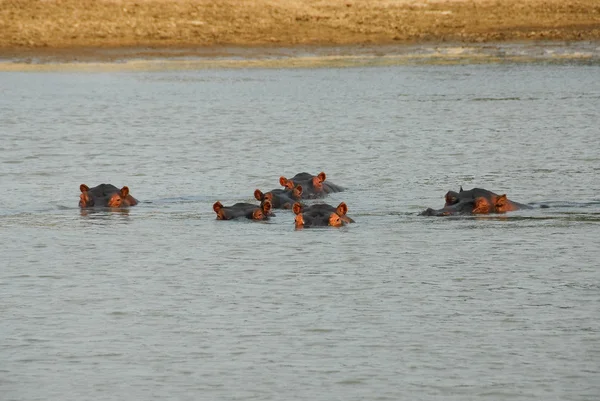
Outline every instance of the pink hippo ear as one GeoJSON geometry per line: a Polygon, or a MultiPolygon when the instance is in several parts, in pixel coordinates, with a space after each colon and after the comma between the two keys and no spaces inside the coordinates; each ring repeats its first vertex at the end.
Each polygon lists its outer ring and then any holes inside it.
{"type": "Polygon", "coordinates": [[[314,188],[315,189],[320,191],[323,187],[323,182],[320,177],[316,176],[312,178],[312,185],[314,188]]]}
{"type": "Polygon", "coordinates": [[[254,192],[254,196],[256,200],[261,201],[263,200],[264,194],[258,189],[257,188],[254,192]]]}
{"type": "Polygon", "coordinates": [[[285,187],[289,189],[293,189],[294,187],[294,185],[292,181],[285,178],[286,177],[281,176],[280,179],[280,185],[285,187]]]}
{"type": "Polygon", "coordinates": [[[272,208],[272,205],[270,200],[265,200],[265,201],[262,205],[262,210],[266,216],[267,215],[270,213],[270,212],[272,208]]]}
{"type": "Polygon", "coordinates": [[[122,199],[126,199],[129,194],[129,188],[126,186],[125,186],[121,188],[119,195],[122,199]]]}
{"type": "Polygon", "coordinates": [[[343,202],[341,202],[336,209],[336,213],[340,216],[344,216],[347,213],[348,209],[347,205],[343,202]]]}
{"type": "Polygon", "coordinates": [[[213,204],[213,209],[218,215],[218,213],[223,207],[223,206],[220,201],[218,201],[213,204]]]}
{"type": "Polygon", "coordinates": [[[87,207],[94,206],[94,202],[93,198],[90,197],[89,191],[89,187],[85,184],[81,184],[80,186],[80,190],[81,192],[80,197],[79,206],[83,208],[87,207]]]}
{"type": "Polygon", "coordinates": [[[303,217],[304,216],[300,213],[301,214],[297,214],[295,218],[295,227],[298,228],[303,228],[305,224],[303,217]]]}
{"type": "Polygon", "coordinates": [[[322,182],[326,180],[326,174],[324,172],[320,172],[318,175],[318,177],[320,180],[322,182]]]}
{"type": "Polygon", "coordinates": [[[496,206],[504,206],[507,202],[508,201],[507,196],[506,194],[502,194],[496,198],[495,205],[496,206]]]}
{"type": "Polygon", "coordinates": [[[292,208],[293,212],[297,215],[300,215],[298,214],[302,213],[302,206],[299,202],[295,202],[292,208]]]}
{"type": "Polygon", "coordinates": [[[503,213],[507,211],[508,201],[506,194],[504,194],[499,196],[495,199],[494,206],[494,211],[498,212],[499,213],[503,213]]]}
{"type": "Polygon", "coordinates": [[[294,189],[293,192],[293,196],[296,198],[301,198],[301,197],[303,190],[302,186],[301,185],[297,185],[294,189]]]}

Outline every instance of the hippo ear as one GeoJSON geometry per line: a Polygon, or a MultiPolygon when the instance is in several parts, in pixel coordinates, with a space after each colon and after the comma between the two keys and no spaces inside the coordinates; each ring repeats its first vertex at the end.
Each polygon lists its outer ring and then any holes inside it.
{"type": "Polygon", "coordinates": [[[127,197],[129,194],[129,189],[127,186],[123,186],[120,191],[119,196],[123,199],[127,198],[127,197]]]}
{"type": "Polygon", "coordinates": [[[461,185],[460,188],[459,192],[463,192],[463,188],[461,185]]]}
{"type": "Polygon", "coordinates": [[[507,204],[508,200],[506,194],[502,194],[504,195],[501,195],[496,198],[494,206],[497,208],[499,208],[503,207],[507,204]]]}
{"type": "Polygon", "coordinates": [[[294,213],[297,215],[299,215],[302,211],[302,206],[299,202],[295,202],[292,208],[294,213]]]}
{"type": "Polygon", "coordinates": [[[82,193],[85,192],[89,191],[89,187],[87,185],[83,184],[80,185],[80,190],[82,193]]]}
{"type": "Polygon", "coordinates": [[[264,194],[258,189],[257,188],[254,192],[254,196],[256,200],[261,201],[262,201],[264,194]]]}
{"type": "Polygon", "coordinates": [[[320,177],[316,176],[312,178],[312,185],[315,189],[320,190],[323,188],[323,182],[320,177]]]}
{"type": "Polygon", "coordinates": [[[213,204],[213,209],[217,214],[223,207],[223,205],[219,202],[221,201],[218,201],[213,204]]]}
{"type": "Polygon", "coordinates": [[[280,177],[279,181],[281,186],[286,187],[288,186],[288,182],[287,178],[283,177],[285,176],[280,176],[280,177]]]}
{"type": "Polygon", "coordinates": [[[301,197],[303,190],[302,186],[301,185],[297,185],[294,189],[293,191],[293,195],[298,198],[301,197]]]}
{"type": "Polygon", "coordinates": [[[296,228],[300,228],[304,227],[305,223],[302,213],[298,214],[297,215],[295,218],[295,226],[296,228]]]}
{"type": "Polygon", "coordinates": [[[272,208],[272,205],[270,201],[268,200],[266,200],[262,205],[262,209],[265,214],[269,214],[272,208]]]}
{"type": "Polygon", "coordinates": [[[318,175],[318,177],[321,181],[322,182],[326,180],[326,174],[324,172],[320,172],[318,175]]]}
{"type": "Polygon", "coordinates": [[[341,202],[336,209],[336,213],[340,216],[342,216],[346,215],[348,209],[347,205],[343,202],[341,202]]]}

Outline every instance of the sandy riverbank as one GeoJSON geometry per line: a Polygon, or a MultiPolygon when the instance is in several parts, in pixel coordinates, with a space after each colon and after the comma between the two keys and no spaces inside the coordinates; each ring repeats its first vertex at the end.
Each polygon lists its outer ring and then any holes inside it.
{"type": "Polygon", "coordinates": [[[219,54],[221,48],[291,48],[307,46],[341,46],[352,45],[373,46],[399,44],[442,43],[470,43],[516,41],[600,41],[600,2],[595,0],[329,0],[51,0],[0,0],[0,59],[32,57],[60,61],[81,60],[109,61],[116,58],[139,57],[139,53],[131,49],[144,49],[142,53],[152,57],[170,57],[176,49],[184,49],[187,55],[219,54]]]}

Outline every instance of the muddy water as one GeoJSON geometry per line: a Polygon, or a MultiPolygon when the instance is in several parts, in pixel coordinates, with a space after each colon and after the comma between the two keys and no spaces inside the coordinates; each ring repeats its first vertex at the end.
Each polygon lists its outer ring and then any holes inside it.
{"type": "Polygon", "coordinates": [[[568,62],[554,63],[433,64],[346,68],[220,69],[137,71],[4,72],[0,76],[0,300],[0,392],[3,400],[161,399],[328,400],[539,399],[596,400],[600,394],[600,185],[600,66],[568,62]],[[280,212],[268,223],[216,222],[211,203],[251,201],[254,188],[277,189],[279,175],[291,176],[300,171],[326,172],[330,180],[349,189],[328,199],[333,205],[345,200],[356,224],[340,229],[294,231],[292,213],[280,212]],[[490,218],[427,218],[416,215],[425,207],[441,207],[446,190],[482,186],[520,201],[552,206],[490,218]],[[81,212],[77,206],[79,184],[97,185],[102,182],[128,186],[141,205],[126,211],[81,212]]]}

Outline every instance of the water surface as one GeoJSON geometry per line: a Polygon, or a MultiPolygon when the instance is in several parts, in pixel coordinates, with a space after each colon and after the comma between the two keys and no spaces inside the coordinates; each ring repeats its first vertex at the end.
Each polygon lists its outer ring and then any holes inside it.
{"type": "Polygon", "coordinates": [[[343,68],[255,68],[102,72],[5,72],[0,75],[0,233],[2,267],[0,271],[0,392],[3,400],[161,399],[338,400],[470,400],[596,400],[600,394],[600,202],[598,180],[600,168],[600,69],[596,63],[504,63],[437,65],[433,64],[343,68]],[[340,229],[294,230],[292,212],[282,211],[268,223],[216,221],[211,204],[251,201],[254,189],[277,189],[279,175],[290,177],[300,171],[326,172],[330,180],[348,189],[327,199],[334,205],[344,200],[357,223],[340,229]],[[492,189],[520,202],[551,205],[501,216],[474,218],[429,218],[417,216],[426,207],[442,207],[445,192],[460,186],[492,189]],[[141,204],[127,211],[79,211],[79,184],[96,185],[103,182],[128,186],[141,204]]]}

